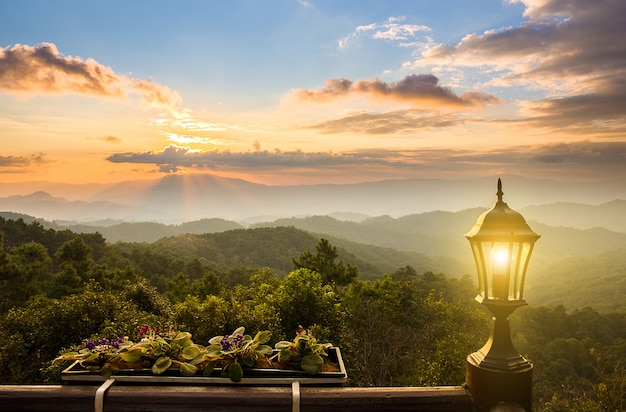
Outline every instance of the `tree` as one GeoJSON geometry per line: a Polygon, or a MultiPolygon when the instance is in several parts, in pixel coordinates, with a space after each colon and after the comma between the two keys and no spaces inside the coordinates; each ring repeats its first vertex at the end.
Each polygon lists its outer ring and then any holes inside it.
{"type": "Polygon", "coordinates": [[[324,283],[320,274],[311,270],[302,268],[289,273],[283,280],[275,292],[270,298],[274,308],[278,311],[282,330],[286,338],[291,338],[300,324],[305,328],[316,325],[320,325],[325,328],[329,334],[336,338],[342,326],[344,316],[343,309],[340,304],[340,297],[330,285],[324,283]]]}
{"type": "Polygon", "coordinates": [[[314,255],[308,250],[304,252],[297,258],[292,258],[294,270],[302,268],[308,269],[320,273],[322,277],[322,281],[326,284],[335,284],[341,286],[349,285],[357,276],[357,268],[349,264],[345,265],[341,261],[335,262],[338,256],[336,247],[331,245],[328,240],[321,238],[316,246],[316,254],[314,255]]]}
{"type": "Polygon", "coordinates": [[[75,238],[64,243],[56,252],[55,256],[62,265],[67,264],[73,267],[79,276],[84,279],[88,277],[89,266],[92,261],[89,257],[92,249],[81,237],[77,236],[75,238]]]}

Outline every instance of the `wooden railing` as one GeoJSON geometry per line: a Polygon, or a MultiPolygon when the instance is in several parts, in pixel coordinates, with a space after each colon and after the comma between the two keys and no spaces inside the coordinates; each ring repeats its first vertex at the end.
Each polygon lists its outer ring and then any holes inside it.
{"type": "Polygon", "coordinates": [[[0,385],[0,411],[61,411],[65,412],[102,410],[109,412],[126,411],[130,412],[145,411],[221,411],[287,412],[376,411],[476,411],[468,390],[460,386],[414,388],[404,387],[386,387],[364,388],[343,387],[275,386],[160,386],[111,384],[107,389],[94,385],[0,385]]]}

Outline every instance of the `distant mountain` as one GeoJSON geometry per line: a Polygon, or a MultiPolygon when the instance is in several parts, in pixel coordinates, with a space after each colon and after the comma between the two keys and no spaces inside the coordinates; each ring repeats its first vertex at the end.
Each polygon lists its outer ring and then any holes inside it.
{"type": "Polygon", "coordinates": [[[569,310],[589,306],[601,312],[626,311],[626,249],[614,249],[582,257],[573,257],[553,263],[542,271],[528,278],[526,284],[526,298],[533,303],[553,305],[563,305],[569,310]]]}
{"type": "Polygon", "coordinates": [[[66,220],[83,221],[114,217],[122,219],[127,219],[132,217],[132,208],[126,205],[103,201],[88,202],[84,201],[69,201],[65,198],[53,196],[46,192],[38,191],[28,195],[16,195],[3,198],[0,199],[0,211],[17,212],[34,216],[49,220],[62,219],[66,220]]]}
{"type": "Polygon", "coordinates": [[[187,234],[194,234],[213,233],[244,228],[236,222],[213,218],[214,219],[203,219],[178,225],[167,225],[162,223],[150,222],[127,222],[112,224],[107,226],[103,226],[76,224],[60,225],[48,222],[43,223],[43,227],[50,227],[57,230],[68,229],[77,233],[92,233],[99,232],[109,243],[124,242],[146,242],[151,243],[163,238],[187,234]]]}
{"type": "MultiPolygon", "coordinates": [[[[266,265],[286,273],[291,266],[291,259],[306,249],[314,251],[317,240],[323,237],[339,248],[340,257],[343,261],[357,266],[362,278],[373,278],[409,265],[421,273],[426,271],[441,272],[453,278],[466,274],[475,275],[475,269],[468,242],[462,235],[470,230],[476,219],[486,209],[475,208],[456,212],[436,211],[399,217],[379,216],[357,222],[336,219],[329,216],[318,216],[284,219],[258,224],[246,229],[236,222],[219,219],[205,219],[178,225],[168,225],[152,222],[111,224],[107,226],[91,226],[83,225],[61,226],[56,222],[40,221],[43,227],[59,230],[70,229],[75,232],[99,232],[110,242],[118,241],[146,243],[145,247],[157,247],[170,253],[179,253],[188,258],[198,254],[222,268],[239,265],[261,267],[266,265]]],[[[534,250],[527,277],[526,298],[535,304],[563,304],[572,309],[588,305],[603,311],[621,308],[626,280],[626,234],[597,227],[583,230],[562,226],[552,226],[535,221],[528,221],[532,228],[541,235],[534,250]]],[[[3,211],[0,216],[7,219],[22,219],[28,223],[36,220],[30,216],[3,211]]]]}
{"type": "Polygon", "coordinates": [[[618,200],[620,199],[597,205],[593,205],[561,202],[545,205],[534,205],[523,208],[519,211],[528,219],[536,220],[554,226],[558,226],[573,227],[583,229],[601,227],[620,232],[626,232],[626,200],[618,200]]]}
{"type": "MultiPolygon", "coordinates": [[[[224,269],[235,266],[269,267],[285,274],[293,269],[292,257],[296,257],[306,250],[314,252],[319,237],[294,227],[279,226],[232,230],[220,233],[210,233],[199,235],[188,235],[161,239],[151,246],[179,257],[200,256],[224,269]]],[[[343,239],[337,239],[327,236],[332,245],[337,247],[338,259],[355,266],[359,269],[359,278],[364,279],[379,278],[385,273],[389,274],[402,267],[411,266],[419,273],[429,271],[456,275],[461,272],[460,263],[452,259],[443,259],[419,253],[402,251],[370,245],[361,244],[343,239]]]]}
{"type": "MultiPolygon", "coordinates": [[[[0,193],[14,193],[19,190],[21,194],[0,198],[0,210],[29,214],[50,220],[72,220],[84,222],[105,219],[132,221],[152,221],[166,223],[178,223],[206,218],[218,218],[250,223],[285,217],[316,215],[352,216],[344,220],[358,221],[358,216],[377,216],[386,215],[397,217],[437,210],[458,211],[473,207],[489,207],[495,200],[497,176],[477,179],[458,180],[412,179],[359,183],[355,184],[274,186],[257,184],[238,179],[232,179],[206,175],[169,175],[156,181],[129,181],[113,185],[55,185],[48,188],[45,183],[24,184],[22,188],[12,184],[0,184],[0,193]],[[23,194],[26,188],[48,191],[46,193],[23,194]]],[[[506,201],[516,210],[534,204],[547,204],[559,202],[590,203],[603,203],[618,199],[626,199],[626,179],[601,182],[574,182],[568,183],[529,179],[516,176],[502,176],[506,201]]]]}

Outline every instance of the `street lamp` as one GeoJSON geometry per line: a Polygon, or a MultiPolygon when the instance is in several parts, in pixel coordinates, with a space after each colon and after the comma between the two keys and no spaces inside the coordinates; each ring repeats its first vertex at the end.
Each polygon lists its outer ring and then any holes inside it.
{"type": "Polygon", "coordinates": [[[464,236],[469,240],[477,270],[479,292],[475,299],[487,307],[493,316],[491,334],[485,345],[480,349],[467,357],[467,373],[466,382],[480,411],[487,411],[501,402],[515,402],[528,411],[531,411],[532,364],[515,350],[512,343],[508,316],[518,307],[527,304],[523,297],[525,276],[531,254],[535,243],[540,236],[532,231],[521,214],[511,209],[502,199],[502,181],[498,179],[497,200],[493,207],[478,218],[473,228],[464,236]]]}

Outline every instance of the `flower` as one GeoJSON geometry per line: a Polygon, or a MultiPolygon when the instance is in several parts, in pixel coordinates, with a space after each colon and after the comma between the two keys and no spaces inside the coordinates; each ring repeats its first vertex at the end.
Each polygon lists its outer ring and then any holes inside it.
{"type": "Polygon", "coordinates": [[[243,334],[237,332],[237,334],[225,336],[223,338],[220,342],[222,347],[222,351],[228,351],[236,349],[240,349],[243,345],[244,340],[245,338],[243,334]]]}

